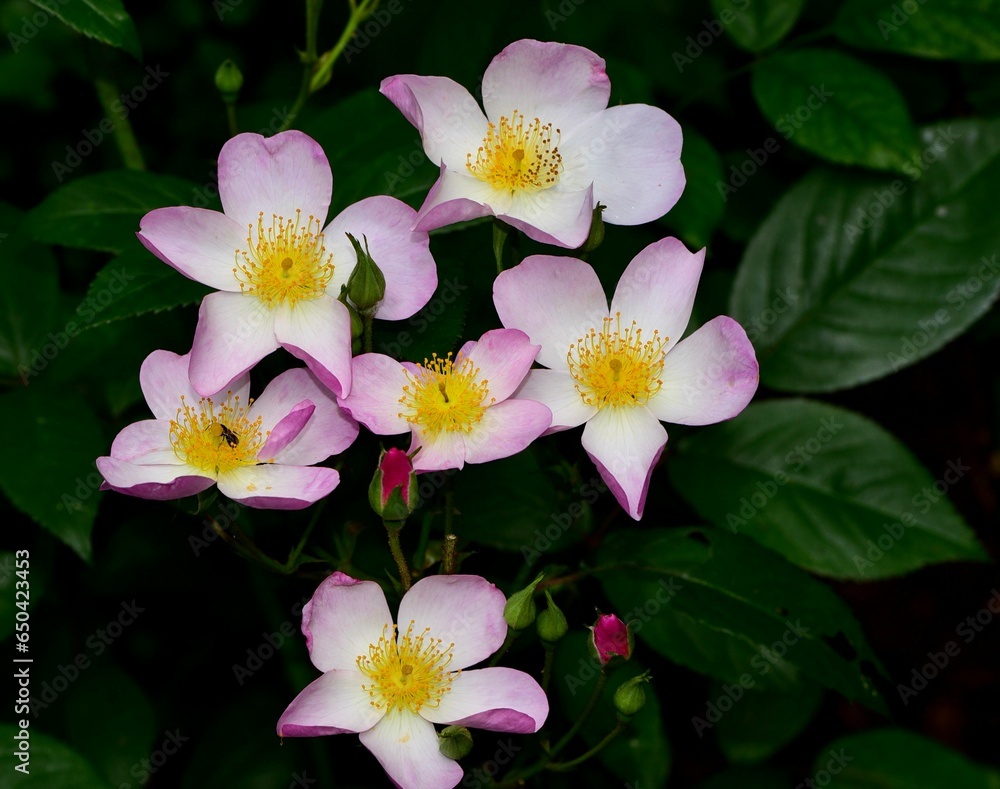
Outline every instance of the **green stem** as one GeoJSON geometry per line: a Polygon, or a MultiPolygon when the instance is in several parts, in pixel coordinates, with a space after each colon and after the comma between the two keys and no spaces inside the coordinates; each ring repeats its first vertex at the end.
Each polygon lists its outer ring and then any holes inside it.
{"type": "Polygon", "coordinates": [[[236,114],[235,102],[227,102],[225,103],[228,128],[230,137],[234,137],[239,133],[239,129],[236,114]]]}
{"type": "Polygon", "coordinates": [[[457,536],[453,534],[446,534],[442,544],[441,574],[447,575],[454,574],[456,568],[457,552],[457,536]]]}
{"type": "Polygon", "coordinates": [[[374,12],[379,4],[379,0],[362,0],[361,4],[351,3],[351,14],[340,37],[334,47],[320,56],[318,64],[312,76],[310,92],[315,92],[325,85],[330,79],[330,73],[335,63],[353,36],[358,26],[374,12]]]}
{"type": "Polygon", "coordinates": [[[586,761],[596,755],[615,739],[627,726],[627,721],[619,720],[614,728],[598,743],[582,755],[569,761],[558,763],[548,763],[545,769],[558,772],[569,770],[586,761]]]}
{"type": "Polygon", "coordinates": [[[411,575],[410,570],[400,545],[399,534],[402,528],[395,528],[386,523],[390,550],[398,568],[401,581],[402,589],[404,593],[409,590],[411,583],[411,575]]]}
{"type": "Polygon", "coordinates": [[[597,681],[589,699],[581,714],[571,728],[567,732],[553,747],[549,754],[549,759],[554,758],[574,737],[591,714],[602,694],[607,682],[607,675],[602,671],[599,675],[597,681]]]}
{"type": "Polygon", "coordinates": [[[414,556],[412,564],[417,570],[418,574],[422,573],[426,560],[427,548],[429,541],[431,525],[433,521],[433,517],[430,513],[426,513],[421,520],[421,529],[416,550],[414,556]]]}
{"type": "Polygon", "coordinates": [[[495,667],[503,657],[509,649],[519,633],[509,627],[504,641],[500,648],[493,656],[489,663],[489,667],[495,667]]]}
{"type": "Polygon", "coordinates": [[[299,559],[312,531],[318,522],[321,514],[325,505],[326,499],[322,499],[318,504],[314,511],[312,516],[297,545],[290,553],[287,561],[285,564],[286,572],[290,573],[297,569],[299,563],[299,559]]]}
{"type": "Polygon", "coordinates": [[[365,353],[369,353],[373,351],[374,310],[370,312],[366,311],[361,313],[363,325],[363,348],[365,353]]]}
{"type": "Polygon", "coordinates": [[[541,680],[541,689],[547,694],[554,663],[555,648],[555,644],[544,643],[545,654],[541,680]]]}
{"type": "Polygon", "coordinates": [[[113,133],[125,167],[131,170],[145,170],[146,166],[137,140],[128,119],[113,109],[114,104],[119,101],[119,93],[115,84],[99,77],[95,82],[95,86],[99,101],[107,117],[113,124],[113,133]]]}
{"type": "Polygon", "coordinates": [[[493,252],[495,257],[497,272],[498,276],[504,270],[503,261],[504,246],[511,230],[510,226],[499,219],[494,219],[493,227],[492,240],[493,252]]]}

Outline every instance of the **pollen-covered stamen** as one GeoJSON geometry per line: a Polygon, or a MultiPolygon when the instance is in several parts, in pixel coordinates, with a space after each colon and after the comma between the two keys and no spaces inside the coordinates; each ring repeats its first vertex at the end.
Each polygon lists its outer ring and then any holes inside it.
{"type": "Polygon", "coordinates": [[[293,306],[299,300],[312,299],[323,295],[333,276],[332,253],[327,254],[319,220],[310,215],[307,222],[302,223],[301,212],[297,209],[294,220],[273,214],[271,227],[265,227],[263,211],[259,216],[255,234],[252,224],[248,226],[247,249],[236,251],[236,265],[233,270],[242,292],[255,295],[270,307],[285,303],[293,306]]]}
{"type": "Polygon", "coordinates": [[[407,408],[398,415],[411,423],[419,425],[428,433],[459,432],[469,433],[495,399],[489,399],[488,380],[478,380],[480,369],[475,367],[471,359],[461,357],[454,362],[450,353],[444,359],[435,355],[418,367],[418,373],[405,372],[408,382],[403,388],[403,396],[397,401],[407,408]]]}
{"type": "Polygon", "coordinates": [[[496,189],[513,192],[519,190],[530,192],[549,188],[556,183],[563,169],[562,158],[558,145],[561,132],[550,124],[543,124],[538,117],[525,124],[525,116],[515,109],[510,119],[504,116],[500,117],[499,126],[490,122],[483,143],[476,152],[467,154],[467,169],[474,176],[488,183],[496,189]]]}
{"type": "Polygon", "coordinates": [[[644,405],[662,386],[661,376],[664,365],[664,347],[670,338],[660,336],[655,329],[651,338],[644,341],[641,330],[634,321],[623,331],[620,311],[613,317],[606,317],[600,330],[592,328],[586,336],[571,344],[567,356],[570,373],[576,381],[576,388],[585,403],[598,408],[624,406],[644,405]]]}
{"type": "Polygon", "coordinates": [[[210,398],[202,398],[194,405],[188,403],[183,395],[175,419],[170,421],[170,439],[175,454],[181,461],[214,475],[228,472],[240,466],[251,466],[263,461],[257,457],[271,431],[261,431],[261,417],[250,420],[248,413],[252,399],[245,405],[241,404],[239,396],[229,391],[225,402],[217,403],[210,398]]]}
{"type": "Polygon", "coordinates": [[[362,684],[362,689],[369,694],[372,706],[388,713],[394,710],[407,710],[416,714],[423,707],[437,707],[445,693],[449,691],[453,677],[460,673],[447,671],[452,659],[453,642],[445,645],[442,639],[431,637],[429,627],[418,634],[414,634],[415,622],[411,620],[405,632],[397,638],[397,627],[385,624],[377,643],[369,645],[368,654],[357,657],[357,668],[371,681],[362,684]]]}

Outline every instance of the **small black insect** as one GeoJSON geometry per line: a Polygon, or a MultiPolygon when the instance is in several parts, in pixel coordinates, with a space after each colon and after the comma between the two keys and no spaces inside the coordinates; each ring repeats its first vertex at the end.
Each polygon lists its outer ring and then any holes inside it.
{"type": "Polygon", "coordinates": [[[226,426],[220,423],[216,423],[213,427],[216,428],[215,432],[220,438],[224,439],[229,446],[233,448],[237,447],[239,444],[239,437],[236,433],[226,426]]]}

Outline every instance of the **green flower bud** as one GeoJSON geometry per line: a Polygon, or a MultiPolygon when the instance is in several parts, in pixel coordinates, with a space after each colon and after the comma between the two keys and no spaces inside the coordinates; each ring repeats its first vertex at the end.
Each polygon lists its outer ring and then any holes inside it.
{"type": "Polygon", "coordinates": [[[221,95],[224,102],[228,104],[235,103],[243,83],[243,77],[238,67],[231,60],[227,59],[220,65],[215,74],[215,84],[221,95]]]}
{"type": "Polygon", "coordinates": [[[469,729],[461,726],[447,726],[438,733],[440,752],[446,757],[453,760],[461,759],[469,753],[474,745],[469,729]]]}
{"type": "Polygon", "coordinates": [[[533,582],[522,590],[512,595],[508,600],[504,608],[504,617],[510,629],[520,630],[528,627],[535,621],[537,610],[533,597],[534,591],[544,576],[544,573],[540,573],[533,582]]]}
{"type": "Polygon", "coordinates": [[[600,203],[593,209],[592,222],[589,235],[587,239],[579,249],[584,253],[589,253],[594,251],[600,246],[604,239],[605,235],[605,228],[602,216],[606,206],[600,203]]]}
{"type": "Polygon", "coordinates": [[[644,707],[646,700],[645,685],[649,682],[650,676],[648,671],[643,673],[623,683],[614,693],[613,702],[618,713],[625,718],[630,718],[636,714],[644,707]]]}
{"type": "Polygon", "coordinates": [[[568,623],[564,614],[555,604],[547,588],[545,594],[547,601],[547,608],[538,614],[536,626],[539,637],[543,642],[554,643],[563,637],[568,631],[568,623]]]}
{"type": "Polygon", "coordinates": [[[349,277],[347,284],[348,295],[351,301],[362,314],[369,314],[384,297],[386,285],[384,275],[370,256],[367,239],[363,236],[365,247],[363,252],[359,243],[353,235],[346,233],[347,237],[354,248],[357,258],[357,263],[349,277]]]}

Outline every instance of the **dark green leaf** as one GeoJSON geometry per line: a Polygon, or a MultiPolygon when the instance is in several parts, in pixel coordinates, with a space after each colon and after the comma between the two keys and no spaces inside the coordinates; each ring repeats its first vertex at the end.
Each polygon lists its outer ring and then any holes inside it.
{"type": "Polygon", "coordinates": [[[322,145],[330,161],[334,176],[334,191],[331,206],[331,218],[349,205],[366,197],[379,194],[392,196],[418,206],[438,176],[438,168],[433,166],[424,154],[419,134],[389,101],[372,88],[358,93],[340,102],[304,124],[303,129],[322,145]]]}
{"type": "Polygon", "coordinates": [[[155,749],[157,737],[161,735],[157,730],[155,713],[145,693],[128,674],[109,661],[97,663],[72,686],[65,703],[70,743],[82,753],[86,754],[92,763],[113,786],[127,784],[137,776],[130,771],[155,749]]]}
{"type": "Polygon", "coordinates": [[[878,70],[847,54],[832,50],[808,49],[776,54],[757,64],[753,73],[753,94],[763,113],[786,139],[833,162],[862,165],[876,169],[899,171],[917,151],[917,136],[902,96],[893,83],[878,70]]]}
{"type": "Polygon", "coordinates": [[[32,374],[31,365],[42,366],[46,361],[40,354],[48,340],[45,333],[60,330],[56,307],[58,298],[56,264],[49,249],[34,243],[23,232],[24,214],[7,204],[0,204],[0,264],[4,285],[0,290],[0,372],[11,377],[17,376],[26,381],[32,374]]]}
{"type": "Polygon", "coordinates": [[[92,327],[151,312],[158,312],[184,305],[198,303],[211,291],[208,287],[188,279],[140,246],[129,249],[111,261],[100,271],[91,284],[86,297],[77,309],[86,326],[92,327]]]}
{"type": "Polygon", "coordinates": [[[636,635],[661,654],[682,665],[728,682],[741,682],[743,686],[789,690],[799,687],[803,675],[881,712],[886,707],[867,673],[878,670],[877,662],[850,610],[828,587],[751,540],[717,529],[649,529],[614,532],[598,553],[597,563],[622,566],[602,575],[603,586],[621,618],[635,622],[636,635]]]}
{"type": "Polygon", "coordinates": [[[905,4],[894,0],[848,0],[841,6],[835,21],[835,33],[844,43],[868,49],[884,50],[928,58],[972,61],[1000,59],[1000,7],[992,0],[914,0],[905,4]]]}
{"type": "Polygon", "coordinates": [[[15,582],[19,580],[16,574],[15,556],[13,552],[5,551],[0,553],[0,640],[6,639],[14,631],[16,610],[15,603],[15,582]]]}
{"type": "Polygon", "coordinates": [[[682,440],[669,468],[676,488],[700,514],[724,529],[748,535],[806,569],[832,577],[867,580],[898,575],[930,564],[953,560],[984,560],[988,558],[971,531],[940,490],[958,482],[968,470],[958,457],[939,471],[939,483],[902,444],[876,424],[845,409],[807,400],[781,400],[751,405],[737,420],[701,429],[682,440]]]}
{"type": "Polygon", "coordinates": [[[521,552],[526,559],[536,553],[543,554],[554,546],[562,547],[579,539],[582,531],[584,512],[590,513],[584,504],[575,504],[574,515],[563,511],[554,487],[542,471],[533,448],[522,453],[484,465],[469,465],[455,480],[455,504],[460,517],[456,518],[455,531],[461,538],[481,545],[521,552]],[[548,529],[553,537],[544,536],[548,529]]]}
{"type": "MultiPolygon", "coordinates": [[[[812,719],[818,710],[823,698],[823,689],[814,682],[804,681],[796,691],[787,693],[753,688],[746,690],[743,697],[720,719],[715,728],[720,747],[730,762],[752,764],[765,760],[794,738],[812,719]]],[[[724,691],[722,684],[713,683],[709,696],[710,701],[722,698],[724,691]]]]}
{"type": "Polygon", "coordinates": [[[789,391],[834,391],[879,378],[934,352],[967,329],[993,303],[1000,288],[997,254],[1000,244],[1000,224],[996,223],[993,196],[1000,174],[1000,122],[959,121],[923,131],[924,152],[905,168],[910,179],[864,178],[823,170],[811,172],[785,195],[751,241],[740,264],[731,299],[731,314],[745,326],[759,353],[762,381],[773,388],[789,391]]]}
{"type": "Polygon", "coordinates": [[[54,15],[70,27],[85,36],[125,50],[137,59],[141,59],[141,46],[134,24],[120,0],[75,0],[54,2],[50,0],[30,0],[37,6],[54,15]]]}
{"type": "MultiPolygon", "coordinates": [[[[29,777],[17,772],[12,768],[19,763],[13,756],[4,756],[4,768],[0,773],[0,789],[22,789],[26,786],[35,786],[47,789],[109,789],[109,785],[100,778],[85,758],[61,742],[38,731],[32,722],[28,729],[30,748],[29,777]]],[[[0,737],[7,744],[18,742],[13,739],[19,730],[14,725],[0,723],[0,737]]]]}
{"type": "MultiPolygon", "coordinates": [[[[671,763],[670,745],[663,728],[655,680],[646,687],[646,705],[632,719],[628,727],[599,756],[600,761],[623,781],[635,787],[665,787],[671,763]]],[[[600,672],[594,665],[586,647],[587,633],[573,632],[560,641],[557,649],[553,675],[561,705],[569,722],[578,719],[593,690],[600,672]]],[[[580,737],[588,748],[594,746],[615,726],[616,714],[613,704],[614,691],[624,682],[642,673],[644,667],[633,660],[615,672],[608,681],[597,705],[580,731],[580,737]]],[[[587,750],[577,739],[557,757],[556,761],[568,760],[587,750]]],[[[557,738],[563,732],[556,731],[557,738]]]]}
{"type": "Polygon", "coordinates": [[[794,26],[802,9],[804,0],[712,0],[712,7],[719,22],[723,24],[728,34],[740,47],[751,52],[759,52],[782,40],[794,26]]]}
{"type": "Polygon", "coordinates": [[[715,775],[702,783],[698,784],[696,789],[732,789],[737,786],[741,789],[789,789],[789,783],[787,777],[782,771],[771,768],[749,767],[734,767],[715,775]]]}
{"type": "Polygon", "coordinates": [[[139,243],[135,237],[141,217],[155,208],[192,203],[199,191],[194,183],[171,176],[135,171],[112,171],[81,177],[61,187],[51,194],[28,215],[28,229],[36,239],[53,244],[119,253],[139,243]]]}
{"type": "Polygon", "coordinates": [[[722,180],[722,160],[708,141],[695,131],[688,129],[684,133],[684,139],[681,157],[687,182],[682,197],[664,219],[665,223],[676,230],[681,238],[692,247],[699,248],[707,245],[724,212],[724,199],[716,184],[722,180]]]}
{"type": "Polygon", "coordinates": [[[1000,789],[1000,774],[967,760],[964,756],[920,735],[900,729],[886,728],[843,737],[829,744],[817,757],[814,769],[816,776],[822,771],[833,777],[828,786],[834,789],[926,789],[930,787],[950,787],[954,789],[1000,789]]]}
{"type": "Polygon", "coordinates": [[[89,561],[91,553],[90,533],[97,510],[101,477],[95,468],[94,460],[107,449],[97,417],[79,400],[36,386],[0,394],[0,418],[6,426],[6,439],[19,450],[4,453],[0,459],[0,487],[17,508],[31,517],[69,546],[84,560],[89,561]]]}

